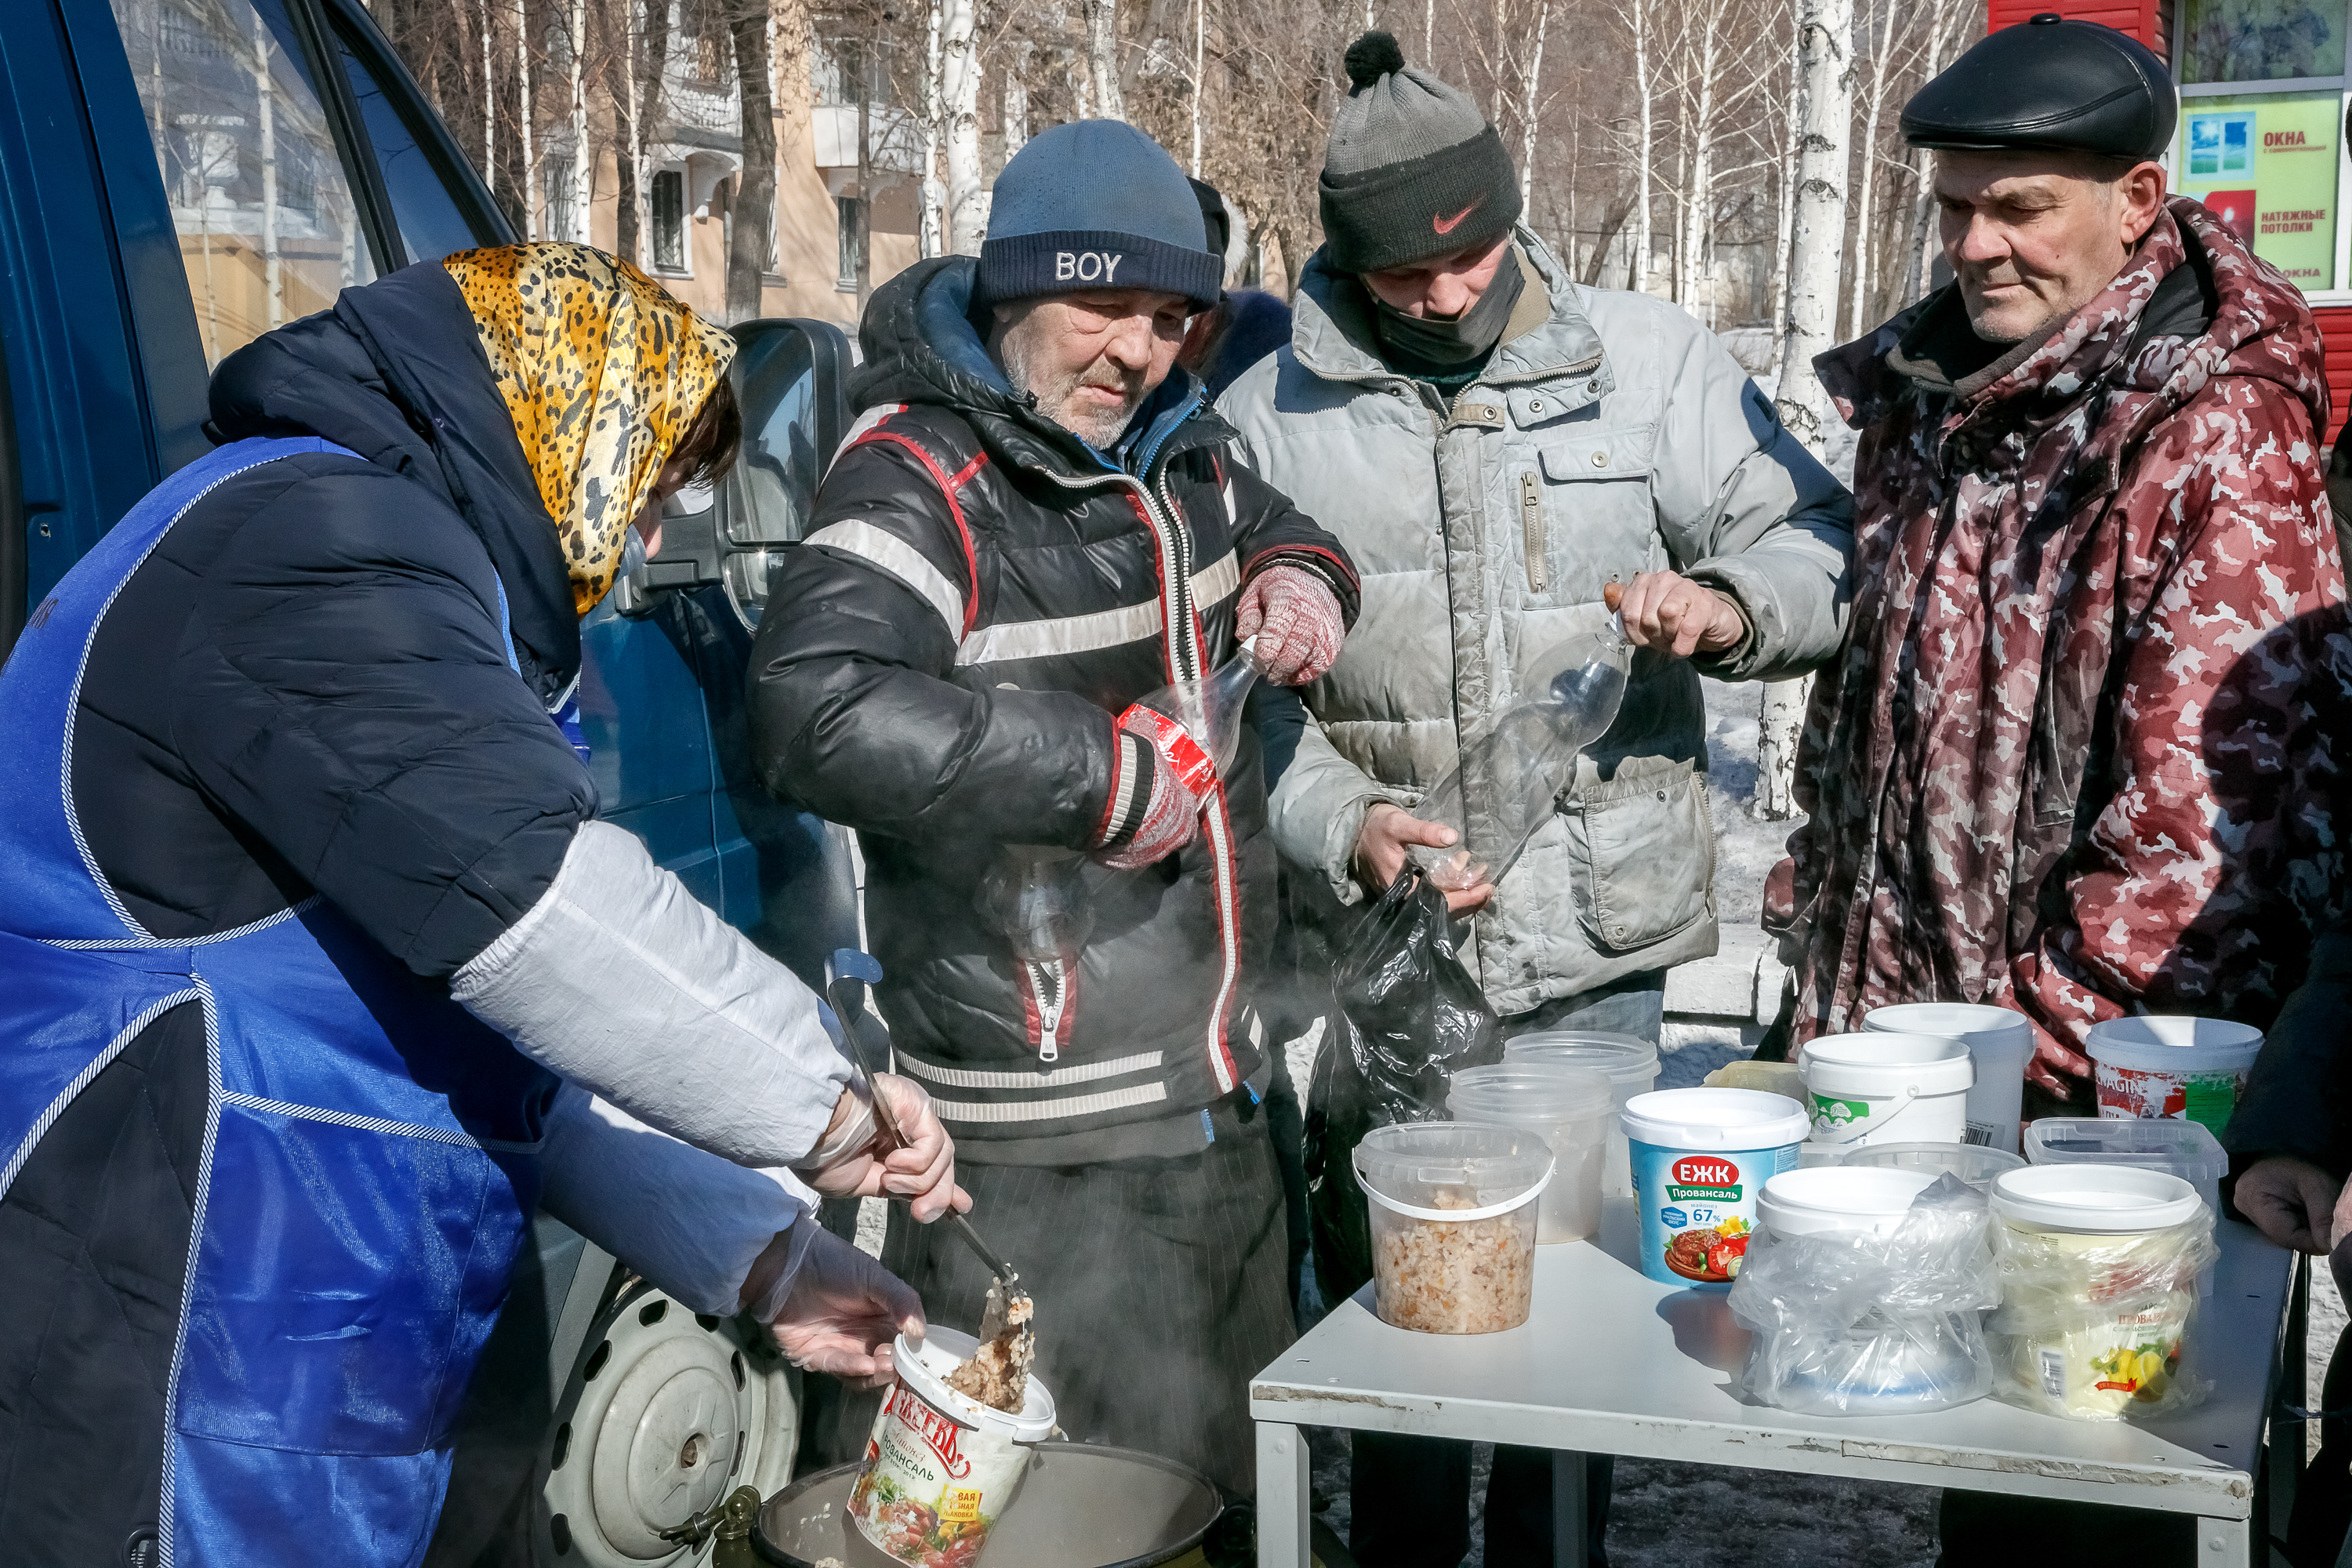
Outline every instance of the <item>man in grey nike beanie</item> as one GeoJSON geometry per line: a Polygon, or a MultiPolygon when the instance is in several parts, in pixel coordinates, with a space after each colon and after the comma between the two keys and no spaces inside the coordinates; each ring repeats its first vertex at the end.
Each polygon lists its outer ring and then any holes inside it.
{"type": "Polygon", "coordinates": [[[1464,249],[1507,232],[1522,212],[1518,179],[1497,132],[1467,95],[1423,69],[1407,66],[1394,37],[1373,30],[1358,38],[1343,57],[1351,89],[1336,110],[1319,186],[1320,208],[1331,261],[1339,269],[1361,274],[1464,249]]]}

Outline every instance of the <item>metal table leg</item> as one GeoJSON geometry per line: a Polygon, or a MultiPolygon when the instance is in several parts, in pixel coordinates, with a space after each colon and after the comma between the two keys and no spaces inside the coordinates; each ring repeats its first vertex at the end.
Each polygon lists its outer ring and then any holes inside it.
{"type": "Polygon", "coordinates": [[[1308,1448],[1303,1433],[1293,1424],[1260,1421],[1256,1425],[1256,1534],[1258,1568],[1310,1568],[1309,1527],[1310,1490],[1308,1448]]]}
{"type": "Polygon", "coordinates": [[[1554,1568],[1587,1568],[1587,1456],[1580,1451],[1555,1450],[1552,1458],[1552,1490],[1554,1508],[1554,1568]]]}
{"type": "Polygon", "coordinates": [[[2198,1562],[2200,1568],[2267,1568],[2266,1542],[2251,1520],[2205,1517],[2198,1519],[2198,1562]],[[2260,1558],[2253,1554],[2259,1542],[2266,1547],[2260,1558]]]}

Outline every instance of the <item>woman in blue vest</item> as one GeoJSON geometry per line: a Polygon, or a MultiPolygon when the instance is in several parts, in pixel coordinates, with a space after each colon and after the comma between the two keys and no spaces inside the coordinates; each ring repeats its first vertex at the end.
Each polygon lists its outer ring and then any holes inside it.
{"type": "Polygon", "coordinates": [[[882,1080],[918,1147],[885,1154],[812,994],[695,900],[628,833],[597,820],[596,790],[559,721],[579,675],[578,618],[610,588],[631,526],[653,527],[666,494],[732,461],[740,430],[725,374],[733,342],[634,270],[582,246],[537,245],[462,254],[398,272],[231,355],[211,386],[215,451],[152,492],[35,609],[0,686],[0,1538],[12,1563],[376,1566],[421,1557],[446,1481],[449,1432],[534,1205],[542,1204],[699,1311],[760,1310],[797,1363],[862,1380],[887,1369],[887,1340],[921,1310],[906,1288],[814,1224],[809,1192],[905,1194],[927,1218],[958,1200],[950,1145],[913,1084],[882,1080]]]}

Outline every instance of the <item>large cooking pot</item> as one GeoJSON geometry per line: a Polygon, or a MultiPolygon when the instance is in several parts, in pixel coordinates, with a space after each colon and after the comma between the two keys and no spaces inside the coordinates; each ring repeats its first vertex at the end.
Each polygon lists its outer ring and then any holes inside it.
{"type": "MultiPolygon", "coordinates": [[[[1037,1446],[1019,1496],[990,1532],[983,1563],[1014,1568],[1192,1568],[1205,1562],[1198,1549],[1222,1510],[1214,1484],[1185,1467],[1142,1452],[1054,1441],[1037,1446]]],[[[771,1499],[759,1512],[751,1545],[761,1562],[792,1568],[903,1568],[854,1530],[845,1507],[860,1467],[852,1463],[807,1476],[771,1499]]]]}

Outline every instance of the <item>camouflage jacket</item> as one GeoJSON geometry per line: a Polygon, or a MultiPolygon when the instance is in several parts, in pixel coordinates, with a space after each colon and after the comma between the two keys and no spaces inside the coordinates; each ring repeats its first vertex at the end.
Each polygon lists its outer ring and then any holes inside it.
{"type": "Polygon", "coordinates": [[[2135,1011],[2213,1013],[2264,1021],[2298,978],[2311,922],[2324,917],[2342,871],[2329,747],[2352,661],[2344,628],[2345,585],[2316,448],[2327,405],[2319,334],[2298,291],[2196,203],[2176,197],[2108,288],[2049,333],[1957,377],[1945,371],[1999,352],[1975,342],[1955,289],[1947,289],[1815,363],[1842,412],[1860,431],[1853,608],[1844,651],[1818,676],[1800,749],[1798,797],[1810,820],[1794,835],[1798,1037],[1855,1028],[1875,1005],[1925,998],[2005,1003],[2077,1051],[2091,1023],[2135,1011]]]}

